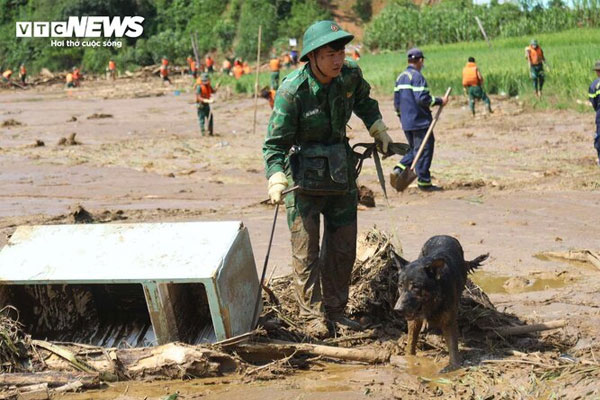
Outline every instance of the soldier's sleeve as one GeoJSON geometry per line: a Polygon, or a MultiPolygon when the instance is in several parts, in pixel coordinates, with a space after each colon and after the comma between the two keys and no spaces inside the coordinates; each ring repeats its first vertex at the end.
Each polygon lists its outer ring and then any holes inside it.
{"type": "Polygon", "coordinates": [[[377,101],[370,97],[370,90],[371,88],[367,81],[363,78],[362,72],[357,65],[356,70],[358,78],[358,84],[354,92],[355,99],[353,108],[353,112],[360,118],[368,129],[369,129],[374,122],[382,118],[377,101]]]}
{"type": "Polygon", "coordinates": [[[600,80],[597,80],[592,83],[589,88],[589,99],[595,111],[598,111],[600,108],[600,80]]]}
{"type": "Polygon", "coordinates": [[[269,122],[267,135],[264,142],[262,150],[265,166],[266,177],[268,178],[276,172],[284,172],[285,168],[285,158],[291,147],[294,143],[294,138],[297,132],[298,120],[298,112],[294,94],[284,88],[280,88],[275,97],[273,110],[269,122]]]}

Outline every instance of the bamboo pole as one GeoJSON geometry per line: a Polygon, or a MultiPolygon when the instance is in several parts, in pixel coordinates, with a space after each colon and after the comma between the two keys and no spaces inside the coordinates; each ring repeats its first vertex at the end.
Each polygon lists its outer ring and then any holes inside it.
{"type": "Polygon", "coordinates": [[[258,101],[258,83],[259,79],[260,59],[261,42],[262,30],[262,25],[259,25],[258,34],[257,62],[256,63],[256,72],[254,92],[254,107],[253,130],[253,134],[257,133],[256,132],[257,107],[258,101]]]}
{"type": "Polygon", "coordinates": [[[481,22],[479,18],[480,17],[475,16],[476,21],[490,49],[492,48],[492,46],[489,40],[481,22]]]}

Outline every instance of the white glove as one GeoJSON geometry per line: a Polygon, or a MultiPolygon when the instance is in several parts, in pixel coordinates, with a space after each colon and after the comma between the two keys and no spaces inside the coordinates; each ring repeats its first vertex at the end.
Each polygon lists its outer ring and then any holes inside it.
{"type": "Polygon", "coordinates": [[[388,145],[393,142],[391,138],[387,133],[387,128],[381,119],[379,119],[373,123],[369,130],[370,135],[377,141],[381,143],[383,154],[387,153],[388,149],[388,145]]]}
{"type": "Polygon", "coordinates": [[[269,178],[268,183],[268,193],[271,203],[274,204],[281,203],[282,197],[282,192],[287,188],[288,184],[287,178],[283,172],[276,172],[269,178]]]}

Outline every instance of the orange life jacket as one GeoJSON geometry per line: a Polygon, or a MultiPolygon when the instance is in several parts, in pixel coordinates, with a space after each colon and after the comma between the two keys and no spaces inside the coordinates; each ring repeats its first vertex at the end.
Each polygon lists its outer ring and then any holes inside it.
{"type": "Polygon", "coordinates": [[[27,71],[25,67],[26,66],[21,66],[20,69],[20,74],[22,75],[26,75],[27,71]]]}
{"type": "Polygon", "coordinates": [[[111,69],[111,71],[116,69],[116,65],[114,61],[110,60],[112,61],[109,61],[109,65],[108,67],[110,71],[111,69]]]}
{"type": "Polygon", "coordinates": [[[160,76],[163,77],[163,78],[168,76],[168,68],[167,70],[166,65],[162,65],[160,68],[160,76]]]}
{"type": "Polygon", "coordinates": [[[273,58],[272,60],[271,58],[269,65],[272,72],[276,72],[280,70],[281,66],[280,64],[280,60],[277,58],[273,58]]]}
{"type": "Polygon", "coordinates": [[[163,58],[161,62],[163,66],[167,66],[169,63],[169,61],[168,60],[163,58]]]}
{"type": "Polygon", "coordinates": [[[285,54],[284,57],[284,63],[288,64],[291,63],[291,59],[289,55],[290,54],[285,54]]]}
{"type": "Polygon", "coordinates": [[[66,76],[66,83],[71,83],[73,80],[73,75],[70,73],[69,72],[66,76]]]}
{"type": "Polygon", "coordinates": [[[540,46],[534,47],[530,45],[528,49],[528,55],[530,62],[532,65],[536,65],[541,64],[544,58],[543,52],[540,46]]]}
{"type": "Polygon", "coordinates": [[[463,69],[462,74],[462,86],[477,86],[481,83],[477,72],[478,70],[476,64],[473,62],[468,62],[463,69]]]}
{"type": "Polygon", "coordinates": [[[352,58],[355,60],[359,60],[360,58],[360,53],[359,55],[358,51],[355,50],[352,55],[352,58]]]}
{"type": "Polygon", "coordinates": [[[249,74],[251,73],[251,69],[249,65],[246,63],[244,63],[243,66],[243,73],[245,74],[249,74]]]}
{"type": "Polygon", "coordinates": [[[201,83],[200,85],[200,89],[201,91],[200,96],[205,99],[210,99],[213,92],[214,92],[210,83],[201,83]]]}
{"type": "Polygon", "coordinates": [[[187,61],[188,66],[191,66],[191,64],[193,60],[193,58],[191,57],[187,57],[186,61],[187,61]]]}
{"type": "Polygon", "coordinates": [[[271,89],[269,92],[269,104],[272,109],[274,108],[274,101],[276,93],[276,90],[271,89]]]}
{"type": "Polygon", "coordinates": [[[206,58],[205,63],[207,67],[210,67],[214,65],[214,60],[209,56],[207,57],[206,58]]]}
{"type": "Polygon", "coordinates": [[[192,60],[190,63],[190,69],[192,72],[197,71],[196,62],[192,60]]]}
{"type": "Polygon", "coordinates": [[[79,80],[80,76],[80,71],[79,69],[75,69],[72,74],[73,80],[79,80]]]}
{"type": "Polygon", "coordinates": [[[228,59],[224,60],[222,65],[223,67],[223,69],[227,69],[227,70],[231,69],[232,64],[231,63],[228,59]]]}
{"type": "Polygon", "coordinates": [[[11,78],[12,72],[9,68],[9,70],[7,70],[3,73],[3,77],[7,79],[11,78]]]}
{"type": "Polygon", "coordinates": [[[244,74],[244,72],[242,67],[240,64],[236,64],[235,66],[234,64],[233,71],[232,69],[235,78],[238,79],[244,74]]]}

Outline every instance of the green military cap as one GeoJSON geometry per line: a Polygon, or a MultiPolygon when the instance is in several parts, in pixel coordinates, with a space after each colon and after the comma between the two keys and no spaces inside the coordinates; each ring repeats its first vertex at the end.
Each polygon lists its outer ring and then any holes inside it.
{"type": "Polygon", "coordinates": [[[308,59],[307,55],[312,51],[337,40],[344,39],[346,44],[355,38],[353,35],[345,31],[334,21],[319,21],[309,27],[304,34],[303,41],[303,47],[300,59],[302,61],[307,61],[308,59]]]}
{"type": "Polygon", "coordinates": [[[596,61],[594,65],[593,70],[598,71],[600,70],[600,60],[599,60],[597,61],[596,61]]]}
{"type": "Polygon", "coordinates": [[[536,39],[532,39],[530,42],[530,45],[538,46],[538,43],[536,39]]]}
{"type": "Polygon", "coordinates": [[[201,82],[208,82],[210,78],[209,79],[209,74],[207,73],[203,73],[201,76],[201,82]]]}

